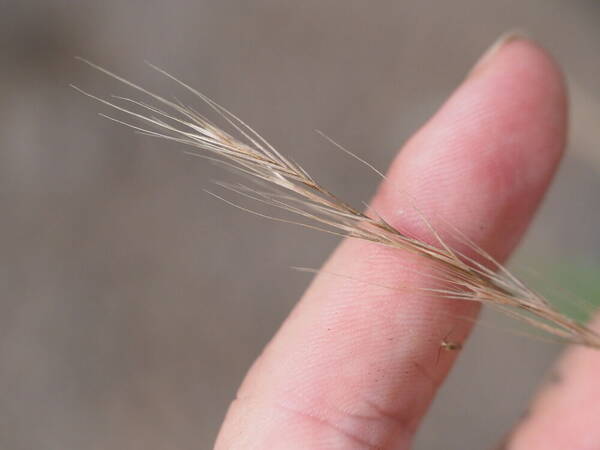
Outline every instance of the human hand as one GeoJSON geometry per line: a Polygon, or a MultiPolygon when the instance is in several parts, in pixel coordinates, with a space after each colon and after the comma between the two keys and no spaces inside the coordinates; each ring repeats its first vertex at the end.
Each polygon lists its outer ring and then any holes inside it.
{"type": "MultiPolygon", "coordinates": [[[[404,270],[406,265],[426,273],[427,262],[415,261],[401,252],[359,240],[346,239],[326,264],[324,272],[343,273],[345,277],[318,276],[285,323],[252,367],[229,410],[215,447],[219,449],[407,448],[436,391],[450,369],[457,352],[442,352],[437,362],[441,340],[451,328],[453,341],[462,342],[469,332],[469,322],[452,320],[455,315],[477,315],[478,303],[442,300],[418,292],[375,291],[373,285],[418,285],[424,281],[417,272],[404,270]]],[[[405,212],[412,209],[412,203],[399,193],[407,193],[426,217],[442,217],[500,261],[505,260],[524,232],[555,171],[565,145],[566,125],[566,95],[562,75],[548,55],[531,41],[513,37],[502,41],[484,56],[438,113],[409,141],[394,162],[373,202],[374,209],[393,225],[419,236],[429,235],[423,220],[405,212]]],[[[569,355],[561,377],[578,380],[541,396],[528,419],[511,436],[509,447],[517,449],[600,448],[600,428],[591,421],[599,416],[600,383],[594,383],[593,370],[600,362],[593,350],[575,349],[569,355]],[[574,400],[583,401],[585,406],[575,405],[574,400]]]]}

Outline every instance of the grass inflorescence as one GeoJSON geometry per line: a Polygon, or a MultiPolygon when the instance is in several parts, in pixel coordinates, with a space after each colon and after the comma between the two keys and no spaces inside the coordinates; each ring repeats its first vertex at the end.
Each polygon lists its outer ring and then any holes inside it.
{"type": "MultiPolygon", "coordinates": [[[[177,83],[204,102],[231,131],[227,132],[194,109],[178,101],[159,96],[89,61],[81,60],[94,68],[118,80],[144,96],[140,99],[113,96],[108,99],[100,98],[73,86],[77,90],[122,114],[129,119],[121,119],[102,114],[106,118],[127,126],[143,134],[172,141],[189,146],[189,152],[216,162],[244,176],[250,183],[219,183],[220,186],[259,203],[291,213],[296,218],[274,217],[239,205],[216,194],[211,194],[232,205],[254,214],[274,220],[292,223],[340,236],[360,239],[416,255],[431,262],[431,269],[427,275],[439,284],[413,288],[431,295],[449,299],[473,301],[490,305],[516,319],[523,321],[564,341],[600,349],[600,335],[583,324],[559,312],[542,296],[529,288],[490,255],[459,233],[459,241],[473,251],[476,257],[470,257],[448,245],[423,216],[434,237],[434,245],[393,227],[375,212],[364,212],[350,205],[321,185],[297,163],[282,154],[239,118],[203,94],[161,69],[151,65],[156,70],[177,83]]],[[[372,168],[368,163],[353,155],[372,168]]]]}

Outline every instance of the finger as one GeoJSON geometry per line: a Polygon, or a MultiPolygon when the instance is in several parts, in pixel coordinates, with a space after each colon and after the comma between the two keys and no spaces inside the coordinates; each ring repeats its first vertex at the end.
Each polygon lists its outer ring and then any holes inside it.
{"type": "MultiPolygon", "coordinates": [[[[270,344],[252,367],[229,410],[216,447],[222,448],[403,448],[408,445],[418,423],[450,367],[453,356],[446,351],[435,364],[441,338],[453,328],[457,340],[466,334],[467,325],[452,319],[454,315],[476,314],[476,305],[428,297],[418,293],[375,288],[375,284],[390,286],[419,286],[427,282],[411,268],[427,272],[427,265],[401,252],[359,240],[347,240],[342,243],[270,344]],[[345,277],[329,276],[329,271],[345,277]]],[[[408,143],[392,165],[372,207],[391,224],[429,240],[432,235],[413,207],[413,203],[438,226],[435,217],[442,217],[499,259],[505,258],[521,236],[554,171],[565,141],[565,95],[561,76],[550,58],[534,44],[522,39],[512,39],[483,60],[434,117],[408,143]]]]}
{"type": "Polygon", "coordinates": [[[551,373],[545,385],[531,406],[529,412],[520,425],[508,439],[505,448],[534,450],[573,449],[600,449],[600,430],[598,423],[600,416],[600,383],[598,377],[600,370],[600,354],[597,350],[581,347],[573,347],[568,350],[551,373]]]}

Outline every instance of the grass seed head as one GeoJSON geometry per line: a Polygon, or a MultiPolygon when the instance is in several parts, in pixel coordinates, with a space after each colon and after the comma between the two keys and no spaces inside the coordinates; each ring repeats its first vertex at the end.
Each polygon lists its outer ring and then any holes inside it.
{"type": "MultiPolygon", "coordinates": [[[[107,106],[124,118],[101,114],[106,118],[131,128],[142,134],[172,141],[189,146],[188,153],[208,159],[236,172],[248,181],[236,183],[218,183],[221,187],[260,204],[276,208],[292,215],[293,219],[271,215],[241,206],[214,193],[210,194],[237,208],[273,220],[292,223],[339,236],[360,239],[422,257],[431,264],[427,275],[434,283],[429,287],[415,287],[415,289],[434,296],[450,299],[473,301],[493,306],[511,317],[527,323],[564,341],[600,349],[600,335],[584,325],[560,313],[543,297],[529,288],[490,255],[456,230],[457,241],[471,250],[477,257],[471,257],[449,246],[422,214],[423,220],[435,238],[435,245],[396,229],[376,213],[366,213],[348,204],[317,182],[299,164],[283,155],[248,125],[229,111],[205,95],[161,69],[151,65],[156,70],[184,88],[191,94],[202,100],[231,131],[226,131],[189,106],[153,93],[89,61],[81,60],[139,93],[143,98],[113,96],[109,99],[98,97],[73,86],[77,90],[107,106]]],[[[460,350],[461,344],[443,339],[439,350],[460,350]]],[[[364,163],[379,174],[383,175],[359,157],[342,149],[364,163]]]]}

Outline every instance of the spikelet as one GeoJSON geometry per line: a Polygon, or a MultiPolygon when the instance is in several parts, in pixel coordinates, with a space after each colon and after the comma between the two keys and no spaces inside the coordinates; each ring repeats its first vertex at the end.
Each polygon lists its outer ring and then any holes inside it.
{"type": "MultiPolygon", "coordinates": [[[[558,312],[544,297],[528,288],[492,257],[464,236],[460,235],[460,241],[476,253],[475,259],[450,247],[424,218],[438,245],[433,245],[396,229],[375,213],[365,213],[344,202],[313,179],[300,165],[284,156],[239,118],[206,96],[161,69],[151,65],[157,71],[174,81],[199,98],[230,126],[233,132],[229,134],[192,108],[174,100],[169,100],[153,93],[101,67],[82,59],[86,63],[144,95],[145,100],[140,100],[114,96],[109,100],[95,96],[73,86],[78,91],[129,117],[130,122],[102,114],[106,118],[127,126],[143,134],[173,141],[189,146],[192,154],[212,160],[252,180],[252,185],[219,183],[223,187],[257,202],[281,209],[298,217],[294,220],[267,215],[238,205],[215,194],[211,194],[229,204],[251,213],[277,221],[288,222],[340,236],[360,239],[416,255],[431,262],[430,278],[440,282],[440,286],[424,287],[414,289],[442,298],[473,301],[491,305],[509,316],[527,323],[563,341],[600,349],[600,335],[584,325],[558,312]]],[[[371,165],[352,154],[375,171],[371,165]]]]}

